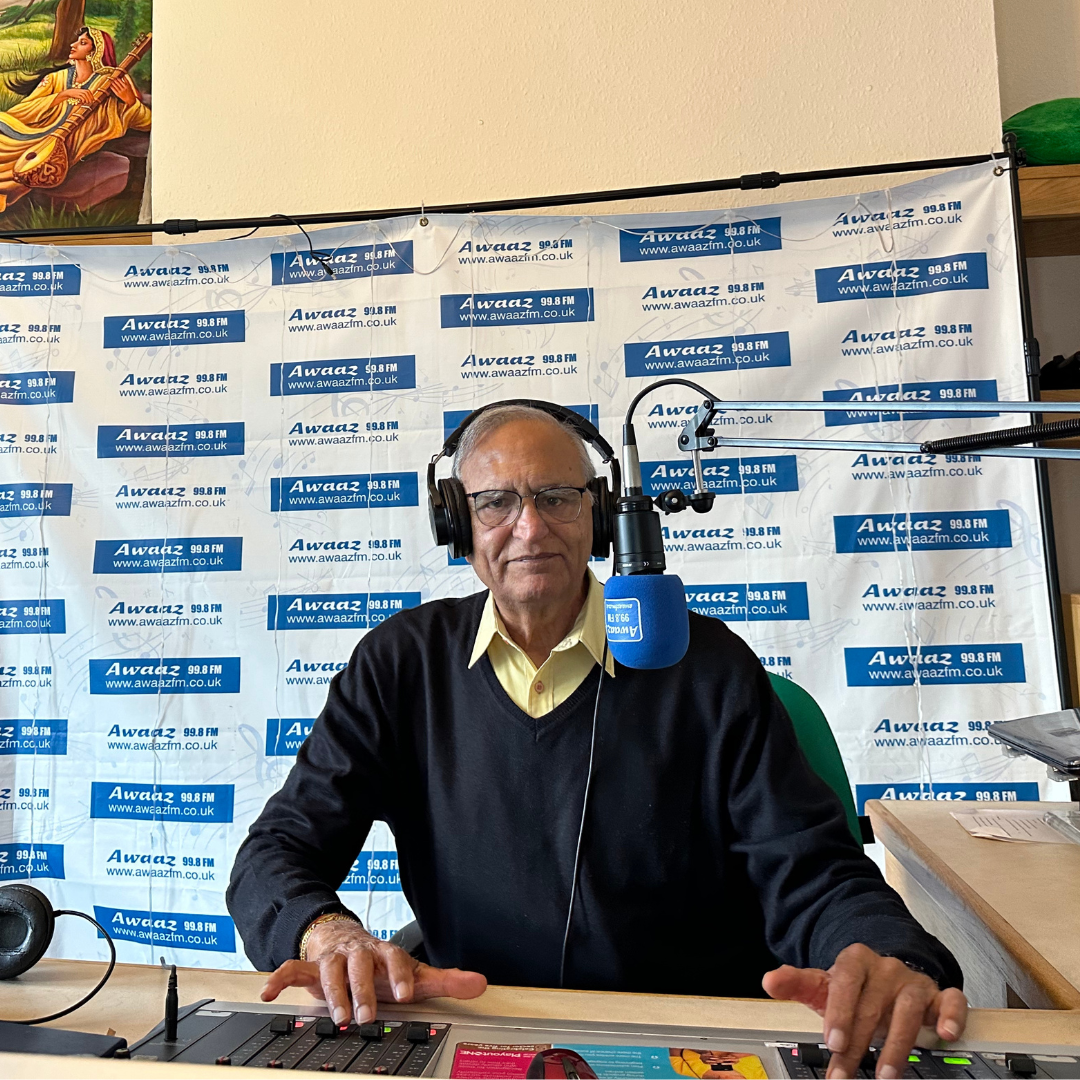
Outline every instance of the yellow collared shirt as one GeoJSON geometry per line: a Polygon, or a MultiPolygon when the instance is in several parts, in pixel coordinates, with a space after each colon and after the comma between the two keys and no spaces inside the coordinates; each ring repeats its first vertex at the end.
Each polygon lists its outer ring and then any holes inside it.
{"type": "MultiPolygon", "coordinates": [[[[535,718],[544,716],[564,701],[579,687],[596,663],[600,663],[604,654],[605,636],[603,589],[589,569],[589,585],[586,600],[570,632],[551,652],[539,669],[510,635],[489,592],[478,629],[469,665],[471,669],[486,652],[501,686],[520,709],[535,718]]],[[[605,668],[607,674],[614,678],[614,662],[608,650],[605,668]]]]}

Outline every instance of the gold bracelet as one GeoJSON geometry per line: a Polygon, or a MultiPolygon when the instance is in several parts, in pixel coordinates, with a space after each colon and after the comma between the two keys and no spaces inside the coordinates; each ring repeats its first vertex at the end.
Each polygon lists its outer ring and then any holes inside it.
{"type": "Polygon", "coordinates": [[[306,951],[310,936],[314,929],[320,924],[335,921],[348,921],[360,925],[358,920],[354,917],[344,913],[338,912],[336,913],[329,913],[319,916],[310,923],[302,936],[299,947],[298,953],[300,961],[307,961],[306,951]]]}

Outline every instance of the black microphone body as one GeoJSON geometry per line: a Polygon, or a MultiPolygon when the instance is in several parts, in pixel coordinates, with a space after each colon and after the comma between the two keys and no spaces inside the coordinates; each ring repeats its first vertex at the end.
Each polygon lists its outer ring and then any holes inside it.
{"type": "Polygon", "coordinates": [[[653,574],[663,573],[666,568],[666,560],[663,544],[660,517],[650,497],[642,495],[632,495],[617,499],[614,521],[614,570],[617,575],[653,574]]]}

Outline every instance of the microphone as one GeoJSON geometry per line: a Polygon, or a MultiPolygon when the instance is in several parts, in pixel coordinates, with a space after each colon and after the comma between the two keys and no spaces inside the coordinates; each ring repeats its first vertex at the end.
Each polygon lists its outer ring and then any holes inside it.
{"type": "Polygon", "coordinates": [[[631,422],[623,427],[623,462],[624,494],[616,500],[613,531],[614,573],[604,585],[606,635],[613,658],[625,667],[648,670],[669,667],[682,660],[689,646],[689,621],[684,586],[678,575],[665,573],[666,563],[659,515],[650,497],[644,496],[635,433],[631,422]]]}

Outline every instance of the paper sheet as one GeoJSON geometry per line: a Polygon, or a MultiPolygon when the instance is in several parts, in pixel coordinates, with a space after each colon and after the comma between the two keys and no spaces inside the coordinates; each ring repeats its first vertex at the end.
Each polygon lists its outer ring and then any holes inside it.
{"type": "Polygon", "coordinates": [[[973,811],[955,811],[951,814],[972,836],[1009,842],[1029,842],[1067,844],[1074,842],[1047,819],[1052,815],[1048,811],[1029,809],[988,809],[973,811]]]}

